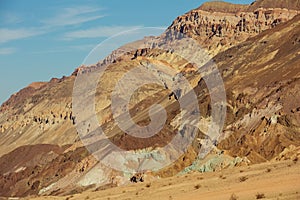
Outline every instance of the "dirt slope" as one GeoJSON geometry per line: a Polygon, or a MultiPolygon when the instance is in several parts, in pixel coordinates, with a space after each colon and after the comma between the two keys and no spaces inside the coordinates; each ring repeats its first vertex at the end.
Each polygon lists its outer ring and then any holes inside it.
{"type": "Polygon", "coordinates": [[[232,200],[237,199],[241,200],[262,199],[268,199],[296,200],[300,198],[300,192],[299,190],[300,166],[299,162],[295,163],[290,161],[276,163],[266,163],[249,167],[240,167],[233,170],[223,170],[222,172],[206,173],[193,173],[182,176],[178,176],[166,179],[163,179],[148,183],[133,184],[126,186],[100,191],[88,191],[83,193],[65,197],[52,197],[30,198],[31,199],[56,199],[58,200],[67,198],[73,200],[89,199],[114,200],[129,200],[127,199],[156,200],[160,199],[167,200],[184,200],[189,199],[193,200],[204,199],[216,199],[214,200],[225,199],[232,200]]]}

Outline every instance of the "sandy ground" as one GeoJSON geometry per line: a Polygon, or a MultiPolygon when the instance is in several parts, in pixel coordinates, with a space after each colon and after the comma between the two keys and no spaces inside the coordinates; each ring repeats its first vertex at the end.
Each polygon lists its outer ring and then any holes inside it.
{"type": "Polygon", "coordinates": [[[161,200],[195,200],[204,199],[221,200],[226,199],[230,200],[253,199],[274,199],[283,200],[300,199],[300,162],[285,161],[281,162],[267,163],[243,167],[239,167],[232,169],[226,169],[221,172],[203,173],[193,173],[181,176],[158,180],[150,183],[142,183],[125,186],[99,191],[87,191],[83,193],[65,197],[41,197],[35,198],[36,200],[47,199],[64,199],[72,200],[93,199],[116,200],[131,200],[135,199],[150,200],[156,199],[161,200]]]}

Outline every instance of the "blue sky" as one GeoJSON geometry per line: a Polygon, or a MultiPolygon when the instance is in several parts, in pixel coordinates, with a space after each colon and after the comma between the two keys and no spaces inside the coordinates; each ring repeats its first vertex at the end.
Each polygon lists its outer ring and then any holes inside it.
{"type": "MultiPolygon", "coordinates": [[[[28,0],[24,1],[16,0],[0,0],[0,104],[8,99],[10,95],[18,91],[32,82],[41,81],[47,81],[54,77],[61,77],[64,75],[69,75],[79,66],[90,51],[99,43],[109,37],[120,32],[142,27],[168,27],[176,17],[188,11],[201,5],[205,0],[139,0],[92,0],[78,1],[56,0],[47,1],[35,0],[28,0]]],[[[228,0],[228,2],[246,4],[250,3],[254,0],[228,0]]]]}

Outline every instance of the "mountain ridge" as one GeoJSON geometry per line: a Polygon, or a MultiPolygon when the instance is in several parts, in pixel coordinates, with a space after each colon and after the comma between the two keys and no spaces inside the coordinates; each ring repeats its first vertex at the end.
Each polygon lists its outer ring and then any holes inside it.
{"type": "Polygon", "coordinates": [[[255,0],[257,1],[253,1],[250,5],[242,4],[235,4],[227,2],[221,1],[211,1],[203,3],[201,6],[193,10],[201,10],[211,12],[223,12],[227,13],[248,12],[252,12],[260,8],[278,8],[294,10],[299,10],[300,8],[300,1],[298,0],[275,0],[277,1],[269,0],[255,0]]]}

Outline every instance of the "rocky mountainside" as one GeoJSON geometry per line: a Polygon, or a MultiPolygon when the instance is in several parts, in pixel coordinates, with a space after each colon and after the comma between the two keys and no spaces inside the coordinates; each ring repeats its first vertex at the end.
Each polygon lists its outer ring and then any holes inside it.
{"type": "Polygon", "coordinates": [[[17,147],[25,145],[42,144],[56,144],[60,145],[71,144],[76,140],[76,130],[73,124],[75,119],[72,115],[71,101],[74,76],[71,76],[60,79],[53,79],[47,83],[39,84],[40,87],[32,87],[38,84],[32,84],[15,94],[6,102],[2,105],[0,117],[1,146],[0,151],[2,155],[11,151],[17,147]]]}
{"type": "Polygon", "coordinates": [[[298,16],[290,21],[273,29],[266,31],[258,36],[250,39],[243,43],[229,50],[217,55],[215,59],[223,73],[229,106],[227,117],[227,127],[224,131],[229,133],[229,138],[220,144],[219,148],[224,150],[229,149],[231,155],[245,156],[252,162],[260,162],[272,159],[290,145],[299,146],[299,128],[300,106],[298,101],[299,97],[300,76],[299,49],[300,17],[298,16]],[[243,58],[238,55],[245,55],[243,58]]]}
{"type": "Polygon", "coordinates": [[[175,32],[182,32],[199,41],[203,47],[207,48],[212,55],[215,55],[249,38],[259,34],[264,31],[274,27],[291,19],[299,13],[299,8],[296,6],[290,6],[288,10],[283,5],[299,5],[299,1],[289,0],[290,4],[282,3],[270,3],[266,4],[265,1],[258,1],[249,6],[232,4],[223,2],[209,2],[204,4],[198,8],[178,17],[168,29],[166,33],[168,35],[172,35],[176,36],[175,32]],[[269,7],[262,7],[259,5],[269,5],[269,7]]]}
{"type": "MultiPolygon", "coordinates": [[[[71,76],[54,79],[46,83],[34,83],[15,94],[0,107],[0,196],[57,195],[74,194],[90,188],[103,189],[129,183],[130,175],[109,168],[98,162],[83,145],[79,138],[76,128],[79,118],[73,111],[72,97],[74,82],[79,73],[89,73],[110,62],[110,68],[104,74],[98,85],[96,96],[96,109],[99,122],[112,142],[122,148],[131,151],[147,152],[150,148],[159,150],[167,143],[171,141],[178,129],[178,121],[180,117],[180,106],[177,100],[170,95],[169,82],[175,76],[170,72],[174,69],[183,73],[193,87],[197,95],[202,120],[196,131],[197,137],[186,153],[171,165],[157,172],[147,174],[146,179],[151,180],[161,177],[166,177],[190,171],[199,171],[204,172],[241,165],[247,165],[274,160],[295,159],[299,157],[300,106],[298,101],[300,88],[300,29],[299,0],[279,1],[272,4],[267,0],[256,2],[248,6],[214,2],[205,4],[177,18],[160,38],[146,38],[138,43],[153,43],[153,48],[140,49],[119,57],[121,49],[117,50],[104,60],[92,66],[82,66],[76,69],[71,76]],[[211,102],[207,88],[202,76],[186,60],[177,57],[173,53],[154,49],[165,37],[175,41],[178,36],[178,32],[186,34],[194,39],[211,54],[223,78],[227,99],[227,106],[225,125],[222,131],[222,139],[204,159],[197,157],[206,135],[207,125],[211,120],[211,102]],[[111,94],[118,80],[130,70],[139,65],[152,72],[151,63],[167,65],[170,69],[163,69],[158,72],[166,87],[147,85],[137,90],[131,98],[129,107],[131,116],[138,125],[148,125],[151,121],[148,115],[149,106],[158,103],[167,109],[167,122],[159,134],[146,140],[134,138],[122,132],[115,123],[111,111],[111,94]]],[[[94,127],[86,123],[85,130],[88,137],[93,131],[94,127]]],[[[92,137],[91,147],[102,141],[92,137]]],[[[126,94],[129,87],[122,87],[126,94]]]]}

